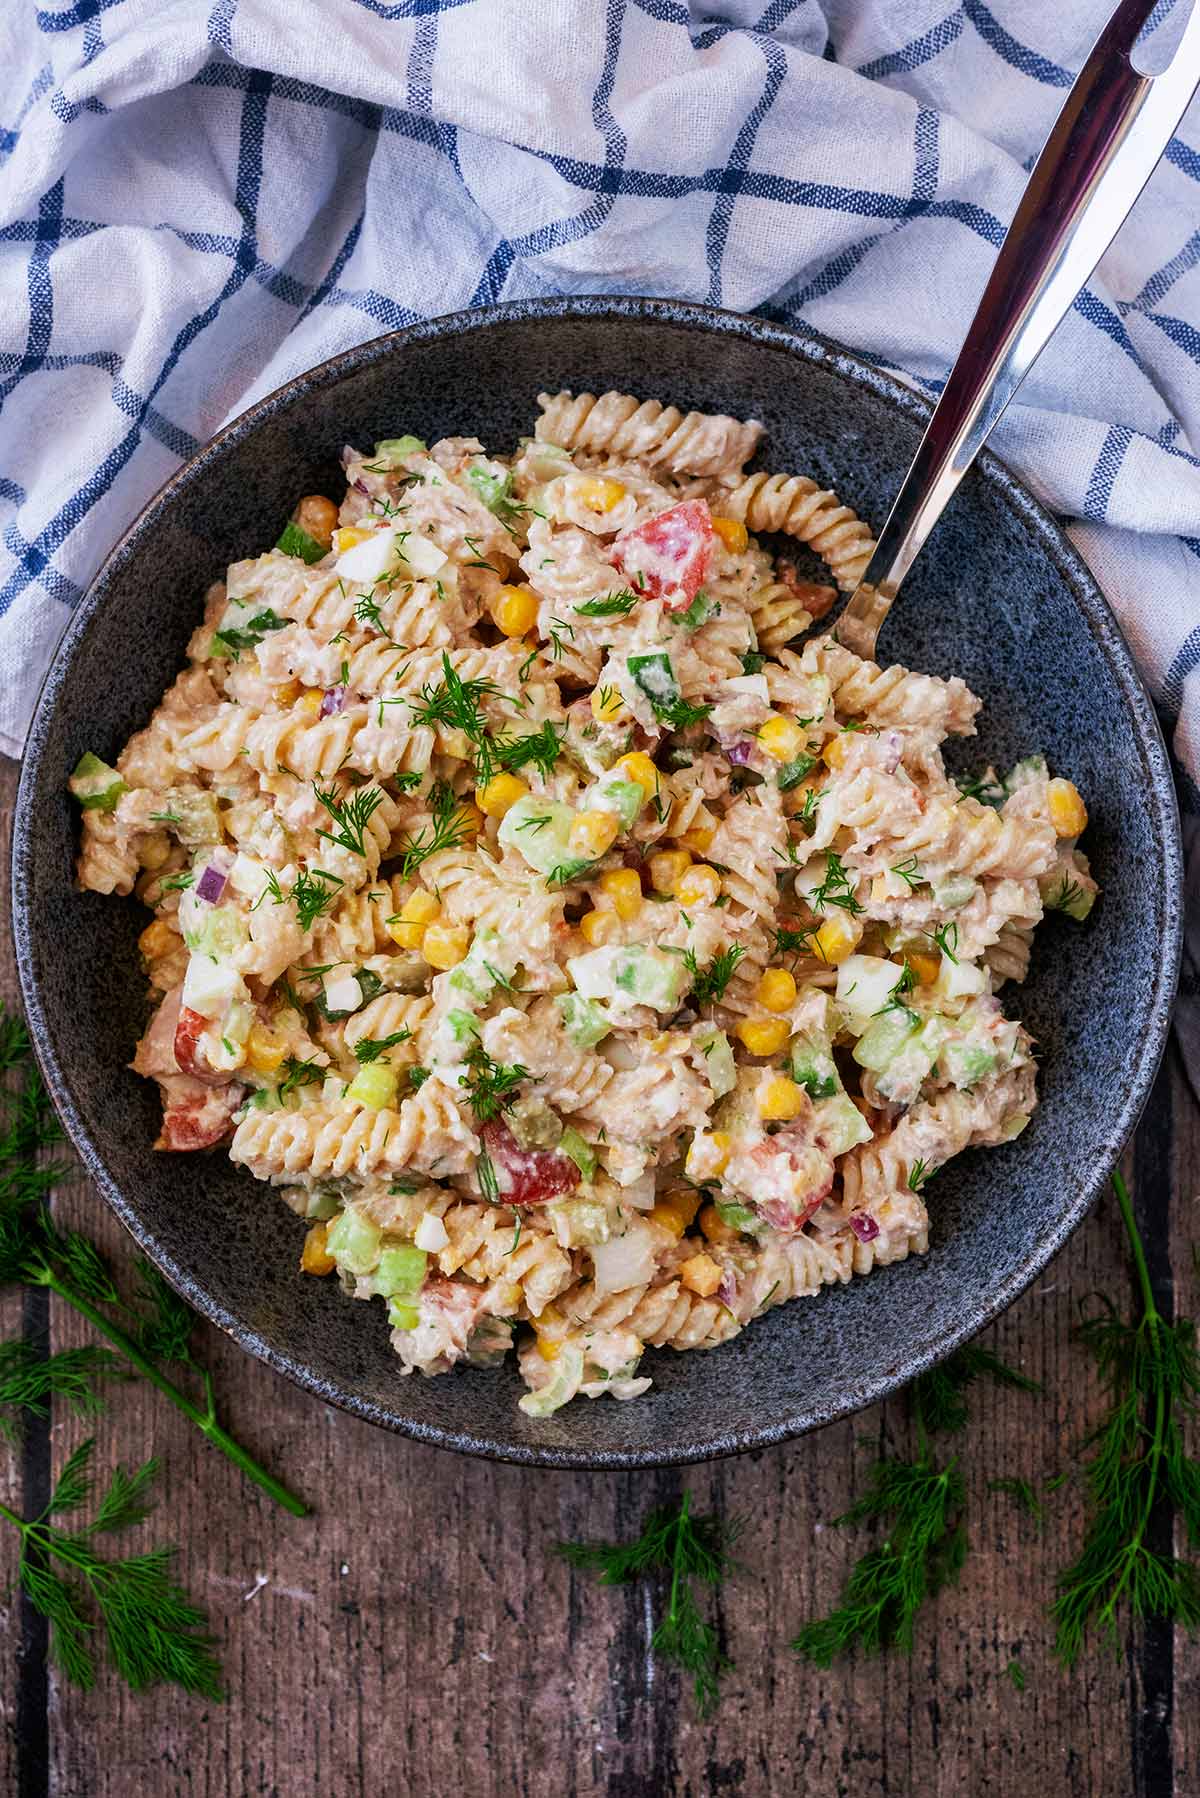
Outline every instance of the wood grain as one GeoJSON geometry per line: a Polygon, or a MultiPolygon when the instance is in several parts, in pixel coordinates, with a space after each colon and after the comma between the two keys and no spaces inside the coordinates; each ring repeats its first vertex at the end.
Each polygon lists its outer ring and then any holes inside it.
{"type": "MultiPolygon", "coordinates": [[[[751,1798],[803,1790],[832,1798],[999,1798],[1017,1791],[1071,1798],[1199,1798],[1200,1648],[1158,1625],[1126,1629],[1115,1656],[1096,1646],[1069,1677],[1053,1661],[1045,1607],[1056,1573],[1078,1549],[1082,1499],[1069,1488],[1053,1500],[1041,1531],[986,1481],[1003,1473],[1042,1482],[1096,1418],[1101,1400],[1090,1364],[1068,1337],[1080,1303],[1099,1288],[1123,1299],[1130,1288],[1115,1209],[1106,1203],[984,1340],[1046,1385],[1044,1398],[997,1389],[980,1396],[962,1450],[969,1483],[970,1554],[961,1582],[923,1615],[912,1659],[853,1660],[824,1675],[797,1661],[787,1643],[805,1619],[832,1602],[862,1538],[831,1527],[881,1447],[909,1444],[906,1408],[898,1399],[787,1447],[698,1469],[636,1476],[539,1473],[466,1460],[390,1438],[302,1394],[204,1325],[198,1331],[230,1427],[316,1505],[316,1515],[298,1523],[274,1509],[154,1394],[134,1383],[116,1393],[98,1429],[98,1464],[162,1454],[161,1504],[142,1536],[182,1543],[181,1577],[209,1607],[227,1670],[228,1700],[216,1707],[166,1689],[135,1699],[107,1672],[89,1695],[50,1675],[45,1685],[48,1762],[39,1766],[39,1667],[21,1666],[13,1601],[0,1613],[4,1731],[0,1739],[0,1787],[28,1798],[206,1798],[472,1793],[472,1798],[751,1798]],[[599,1588],[552,1555],[557,1538],[630,1535],[648,1507],[686,1486],[697,1504],[743,1518],[742,1573],[725,1586],[715,1615],[735,1668],[716,1719],[702,1724],[676,1674],[649,1653],[652,1614],[643,1591],[599,1588]],[[1027,1676],[1021,1692],[1006,1669],[1015,1661],[1027,1676]]],[[[1191,1209],[1200,1173],[1200,1114],[1173,1057],[1169,1057],[1128,1161],[1164,1298],[1193,1313],[1198,1302],[1191,1209]]],[[[60,1216],[90,1230],[127,1269],[128,1239],[84,1181],[59,1194],[60,1216]]],[[[47,1443],[55,1468],[84,1431],[74,1420],[55,1418],[47,1443]]],[[[55,1348],[89,1339],[73,1314],[56,1307],[51,1322],[55,1348]]],[[[6,1489],[22,1497],[32,1469],[8,1458],[6,1489]]],[[[3,991],[15,990],[8,939],[0,922],[3,991]]],[[[20,1306],[6,1298],[2,1327],[16,1329],[20,1306]]],[[[12,769],[0,785],[11,810],[12,769]]]]}

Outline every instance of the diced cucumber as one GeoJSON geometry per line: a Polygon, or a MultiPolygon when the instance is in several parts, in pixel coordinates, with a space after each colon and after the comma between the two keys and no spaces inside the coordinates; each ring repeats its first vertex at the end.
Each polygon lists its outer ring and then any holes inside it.
{"type": "Polygon", "coordinates": [[[891,1064],[920,1027],[917,1016],[904,1007],[874,1018],[861,1035],[853,1050],[853,1058],[857,1064],[874,1072],[880,1072],[891,1064]]]}
{"type": "Polygon", "coordinates": [[[266,634],[286,628],[293,620],[279,617],[272,609],[264,609],[249,615],[247,606],[231,603],[214,633],[209,653],[215,656],[233,652],[256,650],[266,634]]]}
{"type": "Polygon", "coordinates": [[[876,1073],[876,1084],[881,1095],[898,1103],[909,1104],[914,1099],[921,1084],[936,1062],[944,1041],[946,1028],[944,1020],[936,1016],[928,1018],[895,1040],[889,1052],[881,1034],[874,1045],[870,1040],[878,1028],[893,1019],[902,1019],[905,1013],[897,1012],[876,1020],[855,1048],[854,1055],[861,1065],[868,1066],[876,1073]],[[873,1060],[862,1060],[864,1044],[873,1060]]]}
{"type": "Polygon", "coordinates": [[[495,927],[483,925],[476,929],[467,956],[448,974],[448,983],[451,989],[479,1003],[489,999],[497,986],[512,980],[518,961],[495,927]]]}
{"type": "Polygon", "coordinates": [[[994,1049],[978,1041],[952,1042],[946,1044],[941,1053],[940,1064],[947,1077],[956,1088],[963,1089],[971,1087],[995,1069],[998,1057],[994,1049]]]}
{"type": "Polygon", "coordinates": [[[679,624],[690,630],[695,630],[721,612],[720,601],[707,594],[704,590],[700,590],[687,609],[679,617],[679,624]]]}
{"type": "Polygon", "coordinates": [[[813,1132],[829,1156],[836,1158],[852,1148],[870,1140],[872,1136],[871,1126],[850,1097],[843,1091],[824,1099],[814,1106],[812,1125],[813,1132]]]}
{"type": "Polygon", "coordinates": [[[720,1218],[728,1227],[745,1232],[752,1232],[761,1221],[752,1209],[739,1202],[718,1197],[713,1202],[720,1218]]]}
{"type": "Polygon", "coordinates": [[[827,1099],[841,1092],[842,1085],[828,1040],[809,1033],[804,1033],[794,1038],[791,1047],[791,1067],[792,1077],[814,1101],[827,1099]]]}
{"type": "Polygon", "coordinates": [[[248,942],[248,929],[244,914],[234,905],[208,905],[195,899],[194,893],[189,890],[181,900],[180,919],[186,944],[197,955],[216,961],[231,959],[248,942]]]}
{"type": "Polygon", "coordinates": [[[972,877],[965,875],[952,875],[942,880],[933,879],[930,883],[931,893],[936,906],[944,910],[958,910],[971,899],[976,891],[978,884],[972,877]]]}
{"type": "Polygon", "coordinates": [[[628,673],[636,685],[649,701],[656,714],[661,715],[677,705],[681,698],[681,691],[669,654],[664,651],[628,656],[626,664],[628,673]]]}
{"type": "Polygon", "coordinates": [[[681,956],[646,945],[633,944],[626,946],[605,946],[570,960],[566,965],[577,991],[587,999],[626,997],[629,1003],[648,1005],[660,1011],[675,1011],[680,1004],[690,976],[681,956]]]}
{"type": "Polygon", "coordinates": [[[530,866],[545,876],[570,861],[567,845],[574,814],[572,808],[562,803],[528,794],[511,806],[499,824],[498,836],[501,845],[516,849],[530,866]]]}
{"type": "Polygon", "coordinates": [[[340,1207],[340,1201],[335,1193],[327,1189],[317,1187],[308,1193],[302,1215],[307,1219],[319,1221],[326,1221],[336,1216],[340,1207]]]}
{"type": "Polygon", "coordinates": [[[424,441],[414,435],[406,434],[396,439],[384,440],[376,443],[373,460],[393,466],[412,454],[426,452],[427,446],[424,441]]]}
{"type": "Polygon", "coordinates": [[[398,1090],[398,1076],[394,1066],[381,1059],[361,1067],[347,1089],[345,1096],[347,1102],[378,1110],[394,1106],[398,1090]]]}
{"type": "Polygon", "coordinates": [[[611,1022],[599,1006],[576,992],[557,995],[556,1002],[561,1011],[566,1034],[574,1045],[581,1048],[593,1047],[609,1034],[612,1028],[611,1022]]]}
{"type": "Polygon", "coordinates": [[[354,1210],[345,1210],[329,1228],[326,1238],[326,1250],[339,1266],[356,1275],[367,1275],[375,1268],[380,1258],[382,1231],[370,1218],[354,1210]]]}
{"type": "Polygon", "coordinates": [[[558,1149],[572,1160],[586,1180],[592,1180],[597,1170],[597,1157],[595,1151],[578,1130],[569,1126],[564,1129],[557,1145],[558,1149]]]}
{"type": "Polygon", "coordinates": [[[616,814],[622,829],[629,829],[637,819],[645,802],[645,794],[640,784],[615,777],[605,777],[583,793],[579,801],[579,811],[598,810],[616,814]]]}
{"type": "Polygon", "coordinates": [[[323,559],[329,550],[293,521],[289,520],[276,544],[276,548],[282,553],[301,560],[306,564],[311,565],[323,559]]]}
{"type": "Polygon", "coordinates": [[[410,1331],[416,1329],[420,1319],[419,1308],[413,1304],[389,1299],[388,1308],[388,1322],[395,1330],[410,1331]]]}
{"type": "Polygon", "coordinates": [[[109,812],[114,810],[120,798],[129,788],[118,771],[90,752],[86,752],[79,760],[68,782],[68,787],[83,809],[93,809],[109,812]]]}
{"type": "Polygon", "coordinates": [[[209,847],[223,843],[224,827],[216,795],[207,789],[171,788],[165,792],[163,811],[166,826],[182,846],[189,848],[209,847]]]}
{"type": "Polygon", "coordinates": [[[474,1013],[462,1009],[454,1008],[447,1012],[445,1022],[452,1040],[459,1045],[469,1043],[480,1035],[480,1025],[474,1013]]]}
{"type": "Polygon", "coordinates": [[[489,511],[495,512],[506,502],[511,501],[512,491],[512,470],[499,467],[494,468],[484,461],[476,461],[466,471],[466,480],[489,511]]]}
{"type": "Polygon", "coordinates": [[[526,1416],[541,1418],[549,1415],[567,1403],[577,1392],[583,1377],[584,1361],[583,1349],[574,1343],[566,1342],[561,1345],[557,1358],[551,1365],[553,1370],[551,1380],[537,1391],[527,1392],[519,1401],[519,1407],[526,1416]]]}
{"type": "Polygon", "coordinates": [[[558,1241],[565,1246],[575,1248],[595,1247],[608,1242],[611,1232],[611,1223],[608,1211],[600,1200],[586,1198],[573,1197],[553,1201],[545,1207],[545,1213],[554,1220],[558,1241]]]}
{"type": "Polygon", "coordinates": [[[406,1243],[382,1248],[373,1279],[376,1294],[390,1298],[410,1298],[418,1294],[426,1276],[428,1257],[425,1251],[411,1244],[406,1243]]]}
{"type": "Polygon", "coordinates": [[[695,1032],[694,1040],[704,1059],[704,1074],[715,1096],[719,1098],[735,1089],[737,1077],[733,1053],[726,1033],[722,1030],[706,1027],[695,1032]]]}

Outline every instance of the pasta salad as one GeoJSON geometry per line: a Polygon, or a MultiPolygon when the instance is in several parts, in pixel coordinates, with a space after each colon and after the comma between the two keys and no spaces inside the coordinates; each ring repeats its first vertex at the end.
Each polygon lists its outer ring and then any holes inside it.
{"type": "Polygon", "coordinates": [[[973,735],[980,702],[961,681],[861,661],[828,634],[789,648],[855,584],[874,547],[867,526],[803,475],[746,473],[761,426],[618,395],[542,394],[534,433],[506,458],[470,438],[389,440],[344,452],[345,497],[303,497],[274,549],[233,566],[210,592],[183,671],[113,766],[85,754],[69,783],[82,808],[81,886],[136,897],[154,913],[138,939],[155,1007],[131,1065],[161,1087],[163,1151],[225,1150],[307,1221],[300,1268],[381,1306],[403,1372],[492,1364],[515,1348],[530,1416],[546,1416],[577,1394],[631,1398],[648,1388],[645,1347],[703,1348],[728,1340],[766,1309],[927,1249],[926,1183],[960,1150],[1012,1140],[1036,1105],[1033,1045],[996,993],[1026,975],[1034,929],[1048,908],[1085,919],[1098,889],[1076,844],[1088,818],[1078,790],[1037,756],[964,784],[945,770],[942,740],[973,735]],[[758,541],[786,537],[828,583],[758,541]]]}

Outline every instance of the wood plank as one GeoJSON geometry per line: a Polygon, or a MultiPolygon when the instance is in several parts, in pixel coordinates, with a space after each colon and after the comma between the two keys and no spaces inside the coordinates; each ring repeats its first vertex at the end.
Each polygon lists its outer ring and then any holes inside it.
{"type": "MultiPolygon", "coordinates": [[[[1000,1472],[1042,1481],[1098,1415],[1100,1397],[1090,1365],[1068,1339],[1079,1300],[1098,1288],[1124,1296],[1127,1276],[1115,1209],[1106,1204],[985,1340],[1047,1385],[1044,1399],[996,1389],[980,1395],[962,1448],[969,1477],[972,1550],[961,1584],[922,1617],[913,1659],[854,1660],[825,1675],[798,1663],[786,1643],[808,1616],[831,1604],[864,1537],[830,1528],[880,1449],[911,1446],[904,1405],[896,1400],[796,1444],[709,1467],[639,1476],[542,1474],[465,1460],[390,1438],[306,1397],[203,1325],[197,1340],[213,1366],[229,1426],[320,1507],[302,1523],[278,1513],[154,1394],[134,1383],[119,1390],[99,1426],[98,1465],[158,1452],[165,1460],[160,1508],[138,1539],[180,1541],[183,1582],[210,1606],[225,1662],[229,1698],[217,1708],[166,1689],[135,1699],[107,1672],[90,1695],[50,1678],[50,1791],[62,1798],[393,1793],[469,1790],[479,1798],[764,1796],[799,1789],[854,1798],[922,1792],[983,1798],[1020,1789],[1072,1798],[1126,1798],[1138,1781],[1133,1743],[1147,1738],[1140,1633],[1117,1661],[1095,1649],[1071,1677],[1056,1669],[1044,1607],[1056,1572],[1078,1547],[1080,1498],[1062,1494],[1040,1533],[985,1481],[1000,1472]],[[735,1668],[717,1719],[701,1724],[677,1676],[649,1653],[652,1613],[641,1590],[607,1590],[568,1570],[549,1550],[559,1537],[623,1536],[686,1483],[698,1506],[744,1517],[743,1572],[723,1590],[716,1615],[735,1668]],[[1029,1682],[1019,1693],[1004,1670],[1019,1659],[1029,1682]]],[[[1200,1166],[1200,1120],[1175,1068],[1143,1127],[1158,1142],[1173,1120],[1175,1206],[1171,1261],[1179,1304],[1196,1305],[1188,1210],[1200,1166]]],[[[1200,1654],[1183,1638],[1173,1644],[1174,1709],[1166,1735],[1178,1798],[1193,1798],[1200,1721],[1200,1654]]],[[[89,1187],[77,1180],[58,1201],[63,1219],[87,1228],[127,1268],[128,1240],[89,1187]]],[[[0,1639],[5,1700],[0,1767],[16,1790],[13,1628],[0,1639]]],[[[89,1340],[73,1314],[55,1309],[54,1346],[89,1340]]],[[[76,1421],[54,1420],[54,1465],[84,1433],[76,1421]]],[[[13,990],[7,941],[0,937],[0,988],[13,990]]]]}

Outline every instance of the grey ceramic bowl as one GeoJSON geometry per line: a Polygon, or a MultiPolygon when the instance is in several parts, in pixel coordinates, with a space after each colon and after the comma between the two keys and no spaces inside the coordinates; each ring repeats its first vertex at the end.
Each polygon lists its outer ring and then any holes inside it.
{"type": "Polygon", "coordinates": [[[539,388],[618,389],[762,419],[773,465],[809,471],[878,523],[915,446],[927,407],[894,382],[827,344],[759,321],[676,303],[593,299],[521,303],[442,318],[338,357],[261,402],[215,439],[159,493],[111,554],[75,615],[40,699],[20,783],[14,858],[15,932],[25,999],[42,1068],[76,1146],[102,1192],[148,1254],[197,1308],[253,1352],[319,1396],[379,1424],[446,1447],[548,1466],[633,1467],[701,1459],[778,1442],[868,1404],[948,1353],[1012,1301],[1057,1251],[1094,1201],[1144,1103],[1167,1033],[1180,941],[1180,858],[1177,810],[1159,727],[1115,622],[1083,565],[1051,519],[997,462],[983,457],[934,535],[883,635],[884,657],[963,676],[985,700],[979,739],[957,765],[1005,764],[1039,746],[1086,794],[1092,819],[1087,845],[1105,895],[1084,929],[1055,916],[1042,929],[1020,1011],[1040,1044],[1042,1105],[1014,1145],[956,1160],[933,1184],[930,1254],[765,1316],[733,1343],[706,1354],[651,1353],[652,1391],[634,1404],[577,1402],[542,1423],[521,1415],[514,1369],[402,1379],[378,1307],[347,1302],[332,1283],[296,1276],[302,1226],[269,1190],[216,1156],[155,1155],[157,1092],[126,1069],[145,1011],[135,938],[146,917],[135,904],[75,892],[71,877],[78,820],[66,796],[66,776],[85,748],[110,759],[147,718],[180,664],[207,585],[230,562],[271,544],[297,496],[314,489],[337,495],[339,448],[398,434],[475,434],[498,448],[531,429],[539,388]]]}

